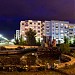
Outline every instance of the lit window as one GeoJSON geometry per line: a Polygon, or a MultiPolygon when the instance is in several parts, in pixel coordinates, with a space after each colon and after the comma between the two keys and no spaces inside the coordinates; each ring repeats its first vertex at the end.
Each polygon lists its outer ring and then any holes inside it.
{"type": "Polygon", "coordinates": [[[63,36],[63,34],[60,35],[63,36]]]}
{"type": "Polygon", "coordinates": [[[61,26],[63,26],[63,23],[61,23],[61,26]]]}
{"type": "Polygon", "coordinates": [[[58,30],[56,30],[56,33],[58,33],[58,30]]]}
{"type": "Polygon", "coordinates": [[[23,33],[25,32],[23,31],[22,31],[23,33]]]}
{"type": "Polygon", "coordinates": [[[54,23],[57,24],[59,23],[54,23]]]}
{"type": "Polygon", "coordinates": [[[61,30],[61,33],[63,33],[63,30],[61,30]]]}

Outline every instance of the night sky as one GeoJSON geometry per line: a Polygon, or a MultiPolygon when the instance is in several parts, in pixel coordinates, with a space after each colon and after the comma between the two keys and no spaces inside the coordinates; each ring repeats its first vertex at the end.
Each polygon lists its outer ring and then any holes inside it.
{"type": "Polygon", "coordinates": [[[30,19],[35,20],[64,20],[72,22],[70,23],[75,23],[75,0],[0,0],[0,34],[2,34],[6,37],[10,39],[14,38],[14,36],[16,29],[19,29],[19,25],[21,20],[26,20],[30,19]]]}

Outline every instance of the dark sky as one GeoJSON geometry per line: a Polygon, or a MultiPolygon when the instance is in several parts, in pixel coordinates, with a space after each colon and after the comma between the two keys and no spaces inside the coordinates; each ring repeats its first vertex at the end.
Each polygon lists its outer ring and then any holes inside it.
{"type": "Polygon", "coordinates": [[[19,24],[21,20],[33,19],[34,20],[64,20],[72,22],[70,23],[75,23],[75,0],[0,0],[0,33],[4,35],[6,37],[10,39],[12,39],[15,33],[15,30],[18,29],[19,29],[19,24]]]}

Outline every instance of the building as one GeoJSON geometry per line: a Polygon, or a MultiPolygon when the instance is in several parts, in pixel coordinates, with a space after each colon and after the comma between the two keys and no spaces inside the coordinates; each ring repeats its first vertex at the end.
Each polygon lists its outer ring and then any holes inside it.
{"type": "Polygon", "coordinates": [[[36,33],[36,38],[37,42],[40,38],[40,42],[41,40],[42,33],[41,30],[42,22],[40,21],[28,20],[24,20],[26,21],[21,21],[20,24],[20,37],[21,35],[25,38],[26,37],[25,32],[28,31],[29,28],[33,29],[36,33]]]}
{"type": "Polygon", "coordinates": [[[56,42],[59,43],[64,43],[64,36],[68,37],[69,33],[68,34],[69,28],[69,22],[65,21],[58,21],[52,20],[50,21],[44,21],[43,25],[44,23],[43,28],[43,36],[45,36],[45,41],[50,41],[50,44],[54,38],[55,40],[56,38],[56,42]]]}
{"type": "Polygon", "coordinates": [[[69,38],[71,43],[73,43],[73,42],[75,38],[75,24],[69,24],[69,38]]]}
{"type": "Polygon", "coordinates": [[[15,38],[19,40],[20,36],[20,30],[16,30],[16,37],[15,38]]]}
{"type": "Polygon", "coordinates": [[[69,26],[69,22],[65,21],[55,21],[51,20],[50,25],[50,30],[51,40],[56,39],[56,42],[59,43],[64,43],[64,36],[68,37],[68,32],[69,26]]]}
{"type": "Polygon", "coordinates": [[[50,40],[50,44],[51,43],[53,39],[57,39],[56,40],[57,45],[59,43],[64,43],[64,37],[70,38],[75,36],[75,24],[71,24],[67,21],[57,21],[53,20],[49,21],[42,21],[28,20],[24,20],[26,21],[21,21],[20,24],[20,37],[21,35],[25,38],[26,37],[25,32],[28,31],[29,28],[33,29],[36,33],[36,38],[37,42],[40,38],[40,41],[44,40],[45,42],[49,42],[50,40]]]}

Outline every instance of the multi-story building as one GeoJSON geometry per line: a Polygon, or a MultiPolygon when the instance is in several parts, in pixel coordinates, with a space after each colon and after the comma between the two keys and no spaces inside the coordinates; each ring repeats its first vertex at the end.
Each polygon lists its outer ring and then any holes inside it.
{"type": "Polygon", "coordinates": [[[24,20],[26,21],[21,21],[20,24],[20,36],[21,34],[24,38],[26,35],[25,34],[26,30],[27,32],[29,28],[33,29],[36,33],[36,40],[40,39],[40,41],[42,41],[44,37],[45,41],[50,41],[51,43],[53,39],[56,39],[56,42],[59,43],[64,43],[64,36],[68,37],[66,38],[74,37],[75,33],[75,28],[74,24],[71,24],[67,21],[57,21],[53,20],[49,21],[40,21],[28,20],[24,20]]]}
{"type": "Polygon", "coordinates": [[[20,36],[20,30],[16,30],[16,37],[15,38],[19,40],[20,36]]]}
{"type": "Polygon", "coordinates": [[[40,39],[42,35],[41,30],[42,22],[40,21],[27,20],[23,21],[21,21],[20,24],[20,35],[21,35],[25,38],[26,35],[25,34],[26,30],[27,32],[29,28],[33,29],[36,33],[36,39],[38,42],[39,39],[42,40],[40,39]]]}
{"type": "Polygon", "coordinates": [[[75,24],[69,24],[69,38],[74,37],[75,33],[75,24]]]}
{"type": "Polygon", "coordinates": [[[51,32],[50,33],[52,41],[54,39],[56,39],[56,42],[59,43],[63,43],[64,41],[64,36],[66,36],[67,38],[68,34],[69,22],[65,21],[53,21],[53,19],[50,23],[50,30],[51,32]]]}
{"type": "Polygon", "coordinates": [[[69,38],[71,43],[73,43],[73,42],[75,38],[75,24],[69,24],[69,38]]]}
{"type": "Polygon", "coordinates": [[[70,22],[64,21],[58,21],[53,20],[49,21],[44,21],[44,27],[42,28],[44,28],[43,32],[43,36],[47,37],[46,38],[46,40],[48,40],[53,41],[51,40],[56,39],[56,42],[59,43],[63,43],[64,41],[64,36],[68,37],[69,23],[70,22]]]}

